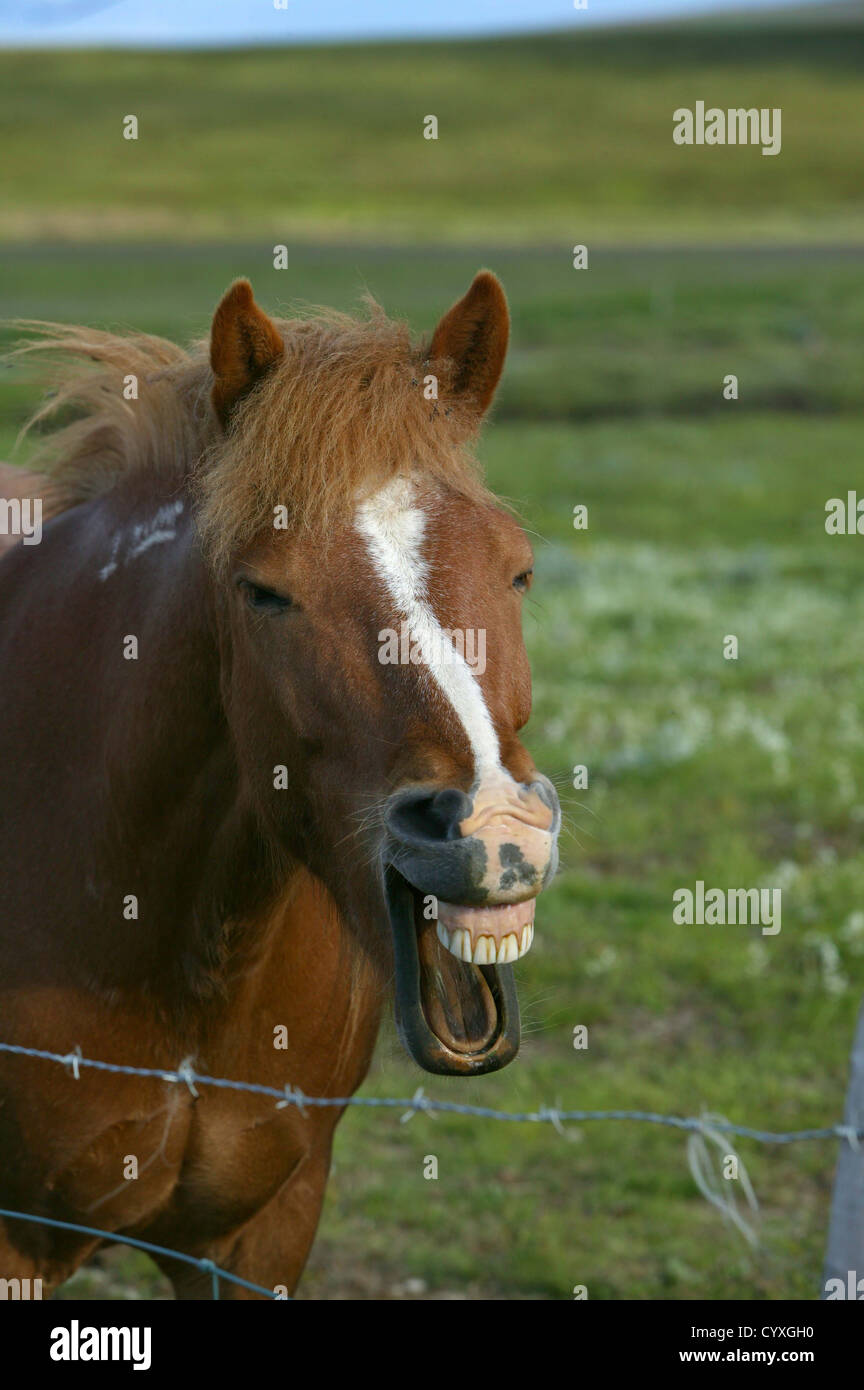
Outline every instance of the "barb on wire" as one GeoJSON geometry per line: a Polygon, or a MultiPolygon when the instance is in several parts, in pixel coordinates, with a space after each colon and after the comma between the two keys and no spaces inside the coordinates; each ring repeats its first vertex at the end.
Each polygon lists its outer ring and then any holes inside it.
{"type": "Polygon", "coordinates": [[[82,1059],[82,1054],[80,1046],[76,1046],[73,1052],[62,1059],[65,1066],[71,1068],[72,1074],[75,1080],[80,1080],[80,1063],[82,1059]]]}
{"type": "Polygon", "coordinates": [[[178,1081],[186,1084],[193,1098],[197,1100],[199,1098],[199,1094],[194,1085],[196,1078],[193,1065],[193,1058],[190,1057],[183,1060],[177,1070],[176,1076],[178,1081]]]}
{"type": "Polygon", "coordinates": [[[292,1105],[296,1106],[300,1114],[305,1118],[307,1113],[304,1107],[304,1102],[306,1098],[302,1090],[298,1087],[293,1087],[290,1085],[285,1085],[283,1092],[283,1099],[277,1102],[276,1109],[282,1109],[292,1105]]]}
{"type": "Polygon", "coordinates": [[[418,1086],[410,1103],[410,1108],[400,1118],[400,1123],[404,1124],[411,1120],[417,1111],[420,1110],[434,1115],[434,1102],[430,1103],[429,1099],[425,1097],[424,1088],[418,1086]]]}

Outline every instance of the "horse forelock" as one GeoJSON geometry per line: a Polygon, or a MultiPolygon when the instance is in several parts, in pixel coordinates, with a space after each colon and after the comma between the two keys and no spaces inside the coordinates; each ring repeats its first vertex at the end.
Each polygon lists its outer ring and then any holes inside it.
{"type": "Polygon", "coordinates": [[[284,338],[285,354],[236,410],[228,435],[211,445],[198,472],[199,523],[206,549],[218,567],[225,564],[261,529],[273,526],[278,511],[288,527],[329,533],[338,525],[350,525],[358,497],[372,494],[405,469],[475,499],[487,497],[471,448],[478,421],[474,411],[463,403],[447,404],[447,363],[424,362],[423,349],[414,344],[406,325],[390,320],[372,304],[364,320],[324,310],[305,320],[275,321],[284,338]]]}
{"type": "Polygon", "coordinates": [[[32,338],[17,351],[50,355],[52,392],[27,425],[44,433],[32,466],[49,474],[50,511],[57,512],[109,491],[130,471],[152,480],[155,501],[188,484],[195,496],[197,522],[206,551],[217,569],[225,566],[257,533],[273,525],[277,510],[291,527],[327,531],[340,522],[349,523],[359,497],[372,494],[406,468],[469,498],[488,499],[471,450],[478,416],[448,390],[449,362],[429,362],[405,325],[390,319],[372,302],[361,319],[323,309],[300,318],[274,320],[286,346],[283,356],[236,410],[226,434],[221,430],[209,402],[213,378],[204,341],[185,349],[167,340],[146,334],[121,335],[82,327],[30,323],[32,338]]]}

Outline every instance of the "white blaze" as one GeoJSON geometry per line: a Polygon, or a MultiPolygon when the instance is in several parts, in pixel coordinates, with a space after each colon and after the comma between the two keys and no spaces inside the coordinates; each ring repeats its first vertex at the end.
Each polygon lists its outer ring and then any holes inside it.
{"type": "Polygon", "coordinates": [[[426,668],[454,710],[470,741],[478,783],[508,775],[502,770],[497,736],[479,683],[462,655],[445,640],[427,593],[428,566],[421,555],[426,523],[425,513],[415,505],[413,486],[406,477],[396,477],[358,508],[355,524],[365,541],[376,568],[396,609],[404,614],[414,643],[420,648],[426,668]]]}

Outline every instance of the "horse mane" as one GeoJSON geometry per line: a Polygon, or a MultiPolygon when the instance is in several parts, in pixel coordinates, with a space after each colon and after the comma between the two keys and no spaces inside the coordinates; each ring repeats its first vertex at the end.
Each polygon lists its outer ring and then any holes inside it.
{"type": "Polygon", "coordinates": [[[319,309],[299,318],[273,320],[284,341],[284,354],[235,410],[227,434],[221,430],[210,402],[212,379],[206,339],[184,349],[163,338],[145,334],[119,334],[77,326],[24,321],[31,336],[15,354],[47,353],[53,365],[52,392],[25,427],[44,433],[32,467],[48,474],[46,505],[54,513],[106,493],[131,472],[147,472],[159,488],[175,491],[188,482],[196,497],[198,526],[205,549],[219,568],[260,530],[273,525],[275,508],[285,506],[290,525],[326,531],[334,521],[348,516],[358,497],[406,469],[425,476],[429,482],[477,500],[489,500],[471,449],[479,421],[476,413],[450,389],[451,363],[428,361],[405,324],[389,319],[375,302],[368,299],[364,318],[319,309]],[[430,374],[437,378],[439,400],[427,399],[423,385],[430,374]],[[137,399],[126,399],[130,376],[137,380],[137,399]]]}

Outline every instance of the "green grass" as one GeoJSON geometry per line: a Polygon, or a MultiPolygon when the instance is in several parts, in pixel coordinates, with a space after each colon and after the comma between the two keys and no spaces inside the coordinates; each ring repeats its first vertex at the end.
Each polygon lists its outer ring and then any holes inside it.
{"type": "MultiPolygon", "coordinates": [[[[422,1081],[429,1095],[521,1110],[552,1103],[589,1109],[638,1108],[688,1116],[706,1111],[770,1130],[833,1124],[842,1114],[848,1055],[864,967],[864,864],[860,852],[864,805],[861,538],[825,536],[824,501],[860,484],[861,422],[854,410],[855,351],[863,308],[854,259],[841,257],[656,253],[600,257],[586,276],[562,268],[554,255],[511,251],[496,261],[514,301],[513,368],[482,448],[493,486],[518,501],[536,540],[538,581],[525,620],[536,694],[528,741],[540,765],[560,781],[567,817],[562,875],[539,905],[537,945],[518,969],[526,1034],[520,1060],[502,1074],[463,1083],[423,1077],[407,1060],[387,1023],[365,1092],[409,1096],[422,1081]],[[702,877],[709,885],[783,887],[782,933],[772,939],[748,927],[676,927],[671,922],[671,892],[702,877]],[[720,402],[717,376],[730,369],[742,378],[740,401],[720,402]],[[579,762],[591,769],[587,791],[569,792],[569,770],[579,762]],[[728,632],[740,637],[739,660],[723,661],[720,644],[728,632]],[[588,504],[589,530],[572,530],[574,503],[588,504]],[[572,1049],[574,1025],[588,1025],[588,1051],[572,1049]]],[[[562,1137],[549,1127],[513,1125],[353,1111],[341,1123],[321,1231],[300,1296],[429,1297],[568,1298],[579,1283],[595,1298],[812,1298],[818,1288],[835,1154],[834,1143],[739,1147],[762,1206],[755,1252],[698,1193],[688,1170],[683,1134],[629,1123],[587,1124],[562,1137]],[[438,1182],[423,1180],[423,1158],[439,1157],[438,1182]]],[[[296,251],[290,277],[250,265],[250,247],[86,249],[52,246],[14,252],[14,312],[137,325],[182,336],[203,331],[214,300],[232,274],[251,270],[265,303],[294,294],[344,306],[365,282],[392,308],[428,328],[477,266],[472,252],[296,251]]],[[[139,1255],[113,1251],[66,1286],[64,1297],[152,1297],[165,1289],[139,1255]]],[[[8,448],[35,385],[18,370],[0,379],[0,448],[8,448]]]]}
{"type": "Polygon", "coordinates": [[[293,238],[323,241],[537,243],[560,246],[616,240],[854,241],[864,228],[864,195],[859,175],[864,29],[854,16],[825,28],[778,23],[577,33],[457,44],[401,44],[232,52],[7,52],[0,55],[0,123],[4,168],[0,236],[11,238],[148,239],[258,238],[262,251],[293,238]],[[779,156],[765,158],[757,147],[677,147],[672,140],[672,112],[699,99],[710,106],[782,108],[783,146],[779,156]],[[122,139],[122,119],[132,113],[140,120],[138,141],[122,139]],[[439,139],[424,140],[421,129],[428,113],[439,118],[439,139]]]}
{"type": "MultiPolygon", "coordinates": [[[[430,331],[445,307],[463,291],[483,263],[500,273],[510,297],[513,316],[512,348],[496,411],[499,421],[557,419],[566,422],[631,415],[692,417],[713,412],[725,419],[768,408],[826,413],[858,407],[861,387],[860,345],[864,336],[864,279],[858,252],[706,250],[598,251],[584,271],[573,270],[568,255],[546,250],[326,248],[292,245],[287,270],[277,271],[259,244],[245,243],[170,249],[151,246],[9,246],[2,255],[8,284],[2,297],[4,315],[53,318],[161,332],[185,340],[206,334],[215,304],[234,276],[250,275],[262,305],[285,311],[295,299],[354,308],[365,289],[375,295],[392,315],[407,318],[418,331],[430,331]],[[723,401],[723,381],[730,372],[739,377],[739,400],[723,401]]],[[[34,385],[17,373],[19,419],[32,402],[34,385]]],[[[0,342],[12,342],[15,331],[0,329],[0,342]]]]}

